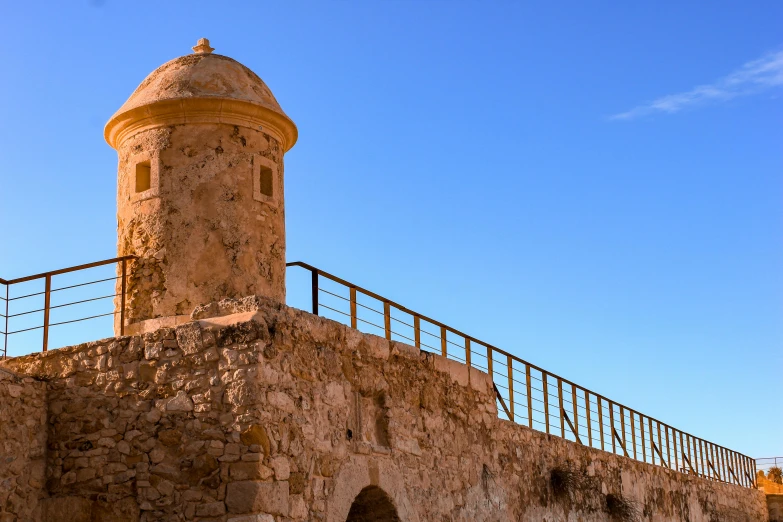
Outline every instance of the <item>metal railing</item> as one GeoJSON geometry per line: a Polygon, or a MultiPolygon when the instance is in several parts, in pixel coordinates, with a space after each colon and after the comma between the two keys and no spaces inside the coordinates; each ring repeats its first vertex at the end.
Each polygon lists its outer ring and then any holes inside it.
{"type": "Polygon", "coordinates": [[[713,480],[755,488],[756,462],[748,456],[674,428],[652,417],[645,415],[484,342],[354,284],[302,262],[291,262],[286,266],[303,268],[311,273],[312,313],[340,320],[355,329],[361,326],[390,340],[399,340],[477,368],[489,374],[494,383],[500,415],[514,422],[585,445],[648,463],[713,480]]]}
{"type": "Polygon", "coordinates": [[[783,468],[783,457],[769,457],[767,458],[759,458],[755,459],[756,465],[758,470],[768,471],[771,468],[775,467],[779,468],[783,468]]]}
{"type": "Polygon", "coordinates": [[[119,334],[124,335],[126,289],[127,287],[128,265],[136,256],[125,256],[9,280],[0,278],[0,319],[2,323],[0,334],[3,338],[0,347],[3,359],[7,357],[9,337],[38,330],[42,330],[41,351],[47,351],[50,337],[50,328],[102,317],[119,315],[119,334]],[[118,275],[54,287],[54,281],[67,275],[113,264],[118,264],[118,275]],[[52,312],[57,311],[70,310],[79,305],[83,305],[82,309],[90,308],[89,315],[72,317],[62,320],[52,320],[52,312]],[[119,305],[117,310],[112,302],[112,312],[104,312],[102,308],[97,311],[93,305],[119,297],[119,305]],[[83,294],[86,288],[94,288],[103,282],[103,287],[98,286],[100,295],[83,294]],[[69,296],[76,300],[52,303],[53,296],[69,296]],[[37,284],[43,283],[43,289],[29,288],[24,283],[37,284]],[[25,287],[19,295],[12,295],[12,287],[25,287]],[[111,290],[104,290],[104,286],[112,284],[111,290]]]}

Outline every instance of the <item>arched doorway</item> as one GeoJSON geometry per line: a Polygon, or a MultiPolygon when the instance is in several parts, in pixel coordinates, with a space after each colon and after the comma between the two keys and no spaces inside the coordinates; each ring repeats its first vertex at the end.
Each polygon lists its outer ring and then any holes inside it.
{"type": "Polygon", "coordinates": [[[400,522],[397,511],[388,495],[380,488],[376,486],[368,486],[361,490],[351,506],[346,522],[400,522]]]}

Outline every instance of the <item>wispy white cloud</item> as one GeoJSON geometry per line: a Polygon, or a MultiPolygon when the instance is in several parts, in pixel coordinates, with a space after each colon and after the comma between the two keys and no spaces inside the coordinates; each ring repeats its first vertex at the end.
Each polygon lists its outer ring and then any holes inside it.
{"type": "Polygon", "coordinates": [[[633,108],[628,111],[616,114],[609,118],[613,120],[628,120],[656,113],[661,113],[673,114],[688,108],[709,103],[721,102],[742,96],[755,94],[768,89],[783,86],[783,51],[777,51],[766,55],[758,59],[748,62],[735,71],[711,84],[698,86],[689,91],[665,96],[633,108]]]}

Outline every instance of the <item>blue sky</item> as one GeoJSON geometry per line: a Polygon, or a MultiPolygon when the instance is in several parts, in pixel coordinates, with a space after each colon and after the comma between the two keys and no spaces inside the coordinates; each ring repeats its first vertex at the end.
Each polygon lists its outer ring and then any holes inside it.
{"type": "Polygon", "coordinates": [[[116,153],[103,141],[102,126],[146,75],[163,62],[188,52],[199,36],[209,37],[217,53],[233,56],[263,77],[300,130],[299,142],[286,158],[287,259],[306,261],[496,345],[669,424],[753,456],[783,454],[779,393],[783,370],[783,155],[783,59],[782,2],[587,2],[489,2],[403,1],[256,2],[247,7],[201,2],[76,2],[5,2],[1,19],[3,80],[0,84],[0,221],[0,277],[9,278],[115,256],[116,153]]]}

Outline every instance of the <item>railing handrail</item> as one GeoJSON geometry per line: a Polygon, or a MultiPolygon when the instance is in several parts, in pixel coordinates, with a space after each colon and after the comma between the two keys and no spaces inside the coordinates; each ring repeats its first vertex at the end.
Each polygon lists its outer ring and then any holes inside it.
{"type": "MultiPolygon", "coordinates": [[[[1,314],[4,320],[4,327],[2,331],[3,343],[0,349],[3,358],[7,358],[8,344],[8,338],[10,335],[43,328],[42,351],[46,352],[48,348],[49,327],[112,315],[119,313],[119,329],[120,335],[124,335],[125,325],[125,313],[127,281],[127,263],[138,258],[135,254],[118,257],[74,266],[9,280],[0,278],[0,285],[5,285],[5,297],[0,297],[5,303],[5,313],[1,314]],[[51,293],[74,287],[66,287],[52,290],[52,278],[56,276],[107,265],[119,263],[121,274],[117,279],[121,279],[120,286],[120,293],[112,296],[104,296],[55,306],[51,306],[51,293]],[[50,324],[50,310],[116,296],[120,297],[119,311],[115,310],[114,314],[101,314],[68,321],[50,324]],[[40,295],[44,295],[44,305],[42,309],[29,311],[13,316],[9,314],[10,288],[14,284],[32,281],[40,279],[45,279],[45,290],[41,292],[20,297],[18,299],[40,295]],[[42,325],[15,331],[9,331],[9,319],[16,316],[43,311],[43,321],[42,325]]],[[[102,281],[93,281],[85,284],[93,284],[102,281]]]]}
{"type": "MultiPolygon", "coordinates": [[[[509,361],[514,360],[528,368],[534,369],[542,373],[542,376],[550,376],[557,379],[561,383],[565,383],[570,386],[574,391],[578,389],[582,392],[592,395],[596,398],[605,401],[611,407],[616,406],[622,410],[628,411],[632,418],[634,414],[638,415],[640,424],[644,418],[650,421],[655,422],[658,427],[664,427],[672,430],[673,437],[676,432],[689,438],[694,444],[694,453],[696,453],[695,448],[696,443],[703,443],[711,446],[718,450],[722,450],[745,458],[749,462],[755,463],[754,459],[744,454],[683,431],[676,428],[655,418],[628,407],[571,381],[538,366],[508,352],[476,338],[436,320],[412,310],[402,305],[362,287],[311,265],[300,261],[286,263],[288,267],[297,266],[303,268],[309,271],[313,274],[313,313],[317,315],[318,304],[317,289],[317,279],[316,274],[324,277],[381,302],[385,305],[392,306],[400,311],[411,315],[415,318],[428,322],[444,331],[450,332],[463,338],[468,341],[478,344],[485,347],[490,350],[507,357],[509,361]]],[[[694,471],[696,473],[711,478],[703,461],[699,467],[702,472],[694,471]]],[[[683,458],[683,465],[686,461],[693,471],[691,460],[685,456],[685,448],[680,448],[683,458]]],[[[713,465],[709,460],[709,455],[706,459],[708,464],[713,470],[714,474],[720,476],[720,473],[714,471],[713,465]]],[[[664,462],[660,449],[654,447],[658,453],[660,461],[664,462]]],[[[493,372],[492,367],[492,363],[488,361],[488,372],[493,372]]],[[[670,453],[670,446],[668,442],[668,431],[667,433],[667,453],[670,453]]],[[[735,481],[740,482],[731,468],[730,468],[732,475],[735,475],[735,481]]],[[[513,372],[513,368],[509,367],[509,376],[513,372]]],[[[625,452],[625,444],[624,440],[621,446],[625,452]]],[[[611,429],[615,431],[614,435],[617,435],[614,424],[611,429]]],[[[755,474],[754,468],[751,480],[754,480],[755,474]]],[[[700,450],[702,458],[704,455],[704,449],[700,450]]],[[[589,403],[586,403],[584,407],[589,408],[589,403]]],[[[690,441],[689,443],[688,453],[690,454],[690,441]]],[[[675,454],[675,464],[678,458],[675,454]]],[[[490,375],[490,377],[494,380],[494,375],[490,375]]],[[[609,434],[613,442],[612,433],[609,434]]],[[[465,363],[470,366],[469,360],[465,363]]],[[[505,405],[501,400],[502,405],[505,409],[505,405]]],[[[675,453],[677,445],[675,440],[675,453]]],[[[592,446],[592,439],[589,444],[592,446]]],[[[723,476],[728,476],[727,472],[723,476]]],[[[574,422],[578,422],[577,418],[574,422]]],[[[652,453],[653,448],[650,448],[652,453]]],[[[669,454],[669,461],[671,457],[669,454]]]]}
{"type": "Polygon", "coordinates": [[[0,277],[0,284],[10,285],[23,282],[44,278],[47,276],[53,276],[75,271],[86,269],[113,263],[137,259],[138,256],[132,255],[127,255],[125,256],[89,263],[56,270],[9,280],[6,280],[0,277]]]}

